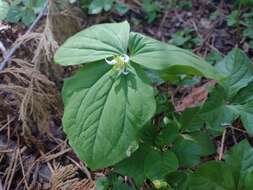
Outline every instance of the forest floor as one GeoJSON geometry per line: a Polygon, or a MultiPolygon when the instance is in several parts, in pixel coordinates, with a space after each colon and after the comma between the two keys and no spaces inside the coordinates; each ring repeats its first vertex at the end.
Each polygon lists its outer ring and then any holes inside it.
{"type": "MultiPolygon", "coordinates": [[[[111,169],[106,169],[92,172],[79,160],[70,147],[62,130],[61,121],[63,110],[63,105],[60,94],[64,78],[71,75],[76,68],[62,68],[54,64],[52,60],[54,52],[67,37],[91,25],[98,23],[123,21],[127,19],[130,23],[133,31],[137,31],[166,42],[170,42],[181,47],[189,49],[208,60],[212,65],[237,45],[245,51],[252,60],[253,52],[249,47],[248,41],[241,35],[240,28],[227,26],[227,19],[232,10],[232,5],[228,3],[215,3],[203,0],[192,0],[192,7],[184,8],[177,6],[168,8],[159,12],[154,22],[148,23],[142,10],[139,1],[130,1],[128,12],[122,16],[114,10],[94,16],[87,15],[70,6],[68,14],[64,13],[43,15],[39,22],[32,31],[25,35],[28,28],[21,24],[11,24],[4,22],[0,22],[0,42],[4,45],[6,52],[0,50],[0,64],[11,50],[17,45],[17,49],[0,72],[0,189],[12,190],[27,189],[57,190],[64,189],[78,190],[85,189],[95,189],[95,179],[106,174],[111,169]],[[54,38],[50,39],[53,33],[54,38]]],[[[200,83],[186,86],[179,89],[170,84],[159,87],[165,91],[173,92],[174,101],[177,111],[181,111],[198,103],[202,103],[208,95],[207,86],[208,81],[204,80],[200,83]]],[[[229,131],[224,143],[225,150],[234,143],[233,138],[241,139],[247,137],[244,133],[229,131]]],[[[222,138],[218,136],[216,143],[219,147],[222,138]]],[[[245,7],[241,12],[247,12],[249,8],[245,7]]],[[[235,125],[241,129],[239,120],[235,125]]]]}

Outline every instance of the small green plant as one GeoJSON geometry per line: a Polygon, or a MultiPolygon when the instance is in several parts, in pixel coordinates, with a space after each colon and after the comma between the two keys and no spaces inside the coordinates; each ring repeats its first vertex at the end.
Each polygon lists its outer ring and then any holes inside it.
{"type": "Polygon", "coordinates": [[[228,14],[227,21],[228,26],[232,27],[236,27],[237,31],[237,37],[239,42],[241,36],[243,36],[246,40],[248,44],[250,49],[253,49],[253,18],[252,9],[253,1],[249,0],[240,0],[236,1],[236,3],[237,6],[235,11],[234,9],[229,16],[228,14]],[[242,13],[241,8],[248,6],[248,12],[246,12],[242,13]]]}
{"type": "Polygon", "coordinates": [[[222,60],[222,58],[221,54],[217,51],[212,50],[208,55],[206,59],[210,64],[214,65],[220,61],[222,60]]]}
{"type": "Polygon", "coordinates": [[[247,140],[244,140],[230,149],[225,155],[224,158],[225,161],[209,161],[205,163],[200,165],[196,171],[192,172],[176,172],[172,173],[168,176],[168,180],[173,189],[192,190],[212,190],[216,189],[233,190],[249,190],[253,189],[253,166],[252,168],[253,160],[253,150],[247,140]]]}
{"type": "Polygon", "coordinates": [[[16,22],[22,21],[25,25],[29,26],[35,20],[36,16],[43,8],[44,4],[44,0],[16,0],[11,2],[10,5],[6,2],[4,0],[0,0],[0,20],[5,20],[12,23],[18,23],[16,22]]]}
{"type": "Polygon", "coordinates": [[[3,0],[0,0],[0,20],[4,20],[6,17],[8,13],[9,8],[9,4],[3,0]]]}
{"type": "Polygon", "coordinates": [[[228,14],[227,21],[228,26],[236,26],[239,20],[238,19],[240,16],[240,11],[239,10],[235,10],[231,12],[229,16],[228,14]]]}
{"type": "MultiPolygon", "coordinates": [[[[154,180],[158,177],[163,177],[169,172],[175,171],[179,164],[191,165],[197,163],[198,157],[184,162],[184,156],[189,151],[177,149],[178,154],[169,149],[162,151],[161,147],[168,142],[174,143],[178,136],[177,146],[182,147],[186,146],[191,147],[199,146],[189,140],[179,137],[180,131],[174,121],[175,129],[169,129],[166,122],[161,133],[157,134],[158,140],[154,142],[155,149],[142,143],[140,135],[145,133],[145,126],[149,123],[156,112],[156,103],[154,91],[146,74],[144,69],[159,71],[160,75],[171,75],[184,74],[202,76],[220,81],[222,77],[213,67],[197,56],[188,51],[158,41],[135,32],[130,32],[130,28],[128,22],[96,25],[85,30],[77,34],[66,41],[55,54],[55,62],[65,66],[72,65],[85,64],[74,76],[65,80],[63,90],[63,96],[65,107],[63,119],[63,127],[69,139],[69,142],[79,157],[87,163],[92,169],[96,169],[114,165],[129,157],[132,158],[141,151],[148,151],[146,164],[153,167],[146,169],[147,174],[144,176],[154,180]],[[166,141],[166,135],[172,135],[171,140],[166,141]],[[154,161],[157,167],[151,166],[154,161]],[[176,154],[181,155],[179,161],[176,154]]],[[[193,157],[202,155],[202,149],[197,147],[193,157]]]]}
{"type": "Polygon", "coordinates": [[[240,14],[238,10],[235,10],[229,15],[227,19],[228,25],[232,27],[239,26],[240,30],[242,30],[242,36],[246,39],[248,43],[250,48],[253,49],[253,16],[252,12],[246,13],[245,13],[241,15],[240,14]]]}
{"type": "Polygon", "coordinates": [[[143,9],[146,14],[146,17],[148,21],[148,23],[152,23],[157,17],[159,12],[160,12],[160,8],[159,4],[155,1],[149,0],[143,0],[143,6],[142,4],[143,9]]]}
{"type": "Polygon", "coordinates": [[[103,11],[107,11],[111,10],[112,6],[113,6],[114,0],[70,0],[68,1],[72,4],[74,3],[78,3],[82,9],[86,10],[87,8],[89,13],[90,14],[98,14],[102,12],[103,11]]]}
{"type": "Polygon", "coordinates": [[[192,2],[193,1],[188,1],[182,0],[178,2],[177,7],[181,9],[188,10],[192,9],[192,5],[193,7],[192,2]]]}
{"type": "MultiPolygon", "coordinates": [[[[195,172],[192,168],[196,168],[201,161],[201,157],[215,154],[215,148],[211,139],[216,134],[221,134],[225,128],[230,127],[235,119],[240,119],[249,134],[253,134],[252,120],[253,100],[252,96],[253,78],[253,67],[246,55],[240,49],[233,49],[215,68],[194,54],[175,46],[166,44],[136,32],[131,32],[128,22],[121,23],[103,24],[95,25],[80,32],[67,40],[55,54],[55,62],[65,66],[83,64],[74,76],[65,79],[62,93],[64,102],[63,128],[69,140],[70,144],[79,157],[93,170],[110,166],[114,168],[113,172],[133,178],[135,183],[131,188],[126,185],[121,177],[113,174],[106,179],[102,179],[97,182],[97,190],[120,189],[138,189],[147,178],[156,189],[169,189],[173,188],[183,190],[187,187],[191,189],[204,189],[195,181],[199,176],[207,190],[218,189],[240,189],[248,184],[245,180],[251,181],[252,169],[247,170],[247,177],[238,182],[239,178],[233,177],[224,170],[224,180],[231,181],[231,184],[219,185],[220,179],[217,179],[217,184],[213,183],[213,173],[205,173],[205,171],[218,171],[226,167],[223,163],[207,163],[195,172]],[[186,110],[180,114],[176,113],[172,105],[164,95],[160,93],[152,86],[151,81],[161,81],[153,78],[156,72],[162,80],[173,80],[179,75],[200,76],[216,80],[218,84],[210,90],[210,98],[203,104],[186,110]],[[159,122],[155,121],[156,115],[163,115],[159,122]],[[235,186],[239,188],[225,188],[235,186]]],[[[236,176],[242,175],[239,171],[231,168],[236,176]]],[[[248,147],[251,156],[253,151],[248,147]]],[[[226,160],[225,164],[233,163],[226,160]]],[[[243,162],[238,159],[237,164],[243,162]]]]}
{"type": "Polygon", "coordinates": [[[193,48],[195,46],[200,46],[202,43],[202,39],[198,37],[195,37],[193,33],[194,31],[194,29],[190,28],[184,28],[186,29],[177,32],[173,34],[171,40],[169,42],[174,45],[184,48],[189,49],[193,48]]]}
{"type": "Polygon", "coordinates": [[[98,14],[102,12],[103,11],[107,12],[108,11],[109,11],[115,6],[116,11],[120,14],[122,15],[126,13],[128,11],[128,7],[126,4],[118,2],[114,0],[69,0],[69,2],[73,4],[74,3],[78,3],[82,9],[87,10],[89,14],[98,14]]]}

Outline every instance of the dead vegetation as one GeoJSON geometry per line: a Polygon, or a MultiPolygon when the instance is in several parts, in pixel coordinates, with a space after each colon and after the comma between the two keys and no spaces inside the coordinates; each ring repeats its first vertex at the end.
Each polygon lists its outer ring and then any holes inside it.
{"type": "MultiPolygon", "coordinates": [[[[3,59],[1,63],[5,62],[0,71],[0,173],[0,189],[10,190],[19,189],[36,189],[65,190],[71,189],[76,190],[86,189],[91,190],[95,190],[95,184],[85,166],[81,164],[63,139],[63,134],[59,127],[63,109],[59,91],[59,84],[61,84],[63,72],[64,70],[56,65],[52,64],[52,60],[54,53],[58,47],[58,41],[55,40],[56,26],[57,21],[54,17],[62,17],[69,18],[70,21],[77,18],[57,9],[57,1],[49,0],[48,5],[49,14],[41,13],[45,18],[42,16],[36,29],[30,27],[27,32],[19,37],[12,46],[8,52],[2,44],[1,48],[3,59]],[[89,177],[83,179],[77,174],[84,170],[89,177]]],[[[65,38],[77,31],[67,32],[60,36],[65,38]]],[[[64,26],[67,28],[64,22],[64,26]]]]}

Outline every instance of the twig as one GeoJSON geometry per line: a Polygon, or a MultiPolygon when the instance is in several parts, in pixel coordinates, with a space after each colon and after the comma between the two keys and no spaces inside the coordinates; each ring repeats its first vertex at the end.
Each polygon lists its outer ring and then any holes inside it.
{"type": "Polygon", "coordinates": [[[24,182],[26,189],[29,189],[29,186],[27,181],[24,167],[22,159],[22,156],[20,151],[18,151],[18,155],[20,164],[23,177],[24,181],[24,182]]]}
{"type": "Polygon", "coordinates": [[[16,172],[17,163],[18,159],[18,150],[16,150],[13,156],[13,158],[14,156],[13,161],[11,166],[13,166],[9,168],[9,172],[8,173],[9,175],[5,178],[9,179],[4,182],[6,182],[5,185],[6,190],[9,190],[11,186],[13,179],[14,176],[16,172]]]}
{"type": "Polygon", "coordinates": [[[2,42],[0,40],[0,49],[2,53],[4,59],[6,56],[6,49],[2,42]]]}
{"type": "MultiPolygon", "coordinates": [[[[6,65],[7,63],[13,55],[23,42],[22,41],[17,42],[18,41],[16,39],[16,43],[14,47],[9,50],[4,56],[4,60],[0,63],[0,71],[2,71],[6,65]]],[[[31,32],[37,24],[39,21],[44,15],[44,13],[48,6],[48,0],[46,0],[46,1],[43,8],[37,17],[29,28],[24,35],[25,36],[31,33],[31,32]]]]}
{"type": "Polygon", "coordinates": [[[67,158],[77,166],[80,170],[84,172],[85,175],[86,173],[86,177],[87,176],[89,180],[92,180],[91,174],[90,173],[88,169],[87,170],[87,166],[86,168],[85,165],[81,163],[82,164],[80,164],[70,157],[68,155],[67,158]]]}
{"type": "Polygon", "coordinates": [[[223,156],[224,146],[226,134],[226,127],[223,132],[221,143],[220,152],[219,151],[219,156],[218,160],[221,160],[223,156]]]}
{"type": "Polygon", "coordinates": [[[67,149],[52,155],[50,155],[44,158],[44,161],[47,162],[51,160],[55,159],[60,156],[69,152],[73,149],[69,148],[67,149]]]}
{"type": "Polygon", "coordinates": [[[1,177],[0,180],[0,190],[3,190],[3,187],[1,177]]]}

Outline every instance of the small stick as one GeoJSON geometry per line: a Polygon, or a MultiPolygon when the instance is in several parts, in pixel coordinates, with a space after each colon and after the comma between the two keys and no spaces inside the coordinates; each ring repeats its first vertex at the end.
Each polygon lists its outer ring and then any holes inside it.
{"type": "Polygon", "coordinates": [[[223,132],[221,143],[220,152],[219,151],[219,156],[218,160],[221,160],[223,156],[224,146],[226,134],[226,127],[223,132]]]}
{"type": "Polygon", "coordinates": [[[69,152],[73,149],[69,148],[67,149],[52,155],[50,155],[44,158],[44,161],[47,162],[51,160],[55,159],[60,156],[69,152]]]}
{"type": "Polygon", "coordinates": [[[0,49],[3,55],[3,58],[7,57],[6,56],[6,49],[2,42],[0,40],[0,49]]]}
{"type": "Polygon", "coordinates": [[[84,174],[89,178],[87,179],[92,180],[91,174],[90,173],[86,166],[83,164],[82,163],[80,164],[70,157],[68,155],[67,158],[77,166],[80,170],[84,172],[84,174]]]}
{"type": "Polygon", "coordinates": [[[0,180],[0,190],[4,190],[3,187],[1,177],[0,180]]]}

